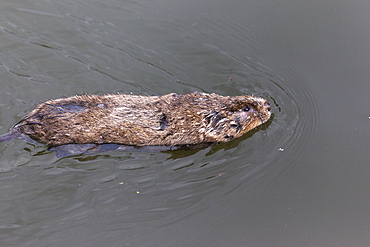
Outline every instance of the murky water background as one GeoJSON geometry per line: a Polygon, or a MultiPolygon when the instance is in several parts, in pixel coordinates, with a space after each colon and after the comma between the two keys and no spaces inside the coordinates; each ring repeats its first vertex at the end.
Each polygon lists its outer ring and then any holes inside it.
{"type": "Polygon", "coordinates": [[[139,1],[52,1],[31,1],[0,1],[0,129],[3,134],[38,103],[50,99],[85,93],[129,93],[149,95],[195,91],[212,92],[224,95],[253,94],[268,98],[272,105],[273,119],[260,128],[238,140],[204,149],[158,153],[110,152],[59,159],[44,147],[16,140],[0,144],[0,246],[369,246],[370,240],[370,178],[370,113],[369,109],[370,75],[370,4],[366,1],[347,2],[295,1],[139,1]]]}

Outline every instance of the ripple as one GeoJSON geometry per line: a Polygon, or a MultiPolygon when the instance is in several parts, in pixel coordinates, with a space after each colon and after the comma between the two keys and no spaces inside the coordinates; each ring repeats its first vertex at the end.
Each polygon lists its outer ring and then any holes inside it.
{"type": "MultiPolygon", "coordinates": [[[[273,116],[267,123],[244,136],[231,142],[196,150],[183,150],[161,153],[109,152],[97,155],[57,159],[43,147],[34,147],[17,141],[11,149],[5,147],[0,151],[8,157],[2,161],[2,171],[10,171],[26,165],[35,169],[30,169],[25,179],[33,174],[32,185],[28,198],[50,186],[54,189],[40,196],[35,204],[52,199],[72,198],[70,207],[73,211],[61,207],[60,215],[54,216],[54,224],[66,220],[74,221],[94,215],[96,210],[101,215],[115,213],[109,224],[120,229],[143,222],[159,225],[171,225],[190,215],[196,215],[213,206],[216,201],[225,195],[249,190],[256,181],[271,178],[283,172],[293,172],[309,149],[312,138],[317,132],[318,115],[316,102],[308,86],[311,79],[294,66],[294,61],[267,50],[269,40],[263,39],[259,33],[253,35],[244,25],[233,20],[202,17],[189,20],[186,24],[181,19],[170,22],[164,17],[163,22],[148,26],[147,33],[136,33],[135,21],[130,22],[131,33],[119,34],[119,22],[108,18],[99,22],[76,14],[66,14],[79,24],[69,32],[74,35],[54,39],[47,37],[24,43],[40,49],[48,55],[52,55],[69,65],[79,65],[75,72],[66,68],[63,72],[69,80],[73,73],[89,72],[85,79],[90,83],[91,77],[98,76],[97,81],[103,80],[109,83],[91,82],[92,92],[112,84],[127,92],[131,90],[142,94],[162,94],[170,92],[182,93],[192,91],[213,92],[223,95],[253,94],[267,98],[270,102],[273,116]],[[87,42],[79,46],[72,45],[75,35],[87,42]],[[268,64],[281,64],[279,71],[269,68],[268,64]],[[71,45],[56,45],[71,38],[71,45]],[[275,54],[266,59],[260,58],[266,53],[275,54]],[[90,42],[92,34],[99,39],[90,42]],[[80,205],[90,205],[87,209],[80,205]],[[77,202],[75,207],[72,202],[77,202]]],[[[0,27],[0,31],[15,35],[20,38],[38,33],[26,31],[15,26],[4,28],[0,27]]],[[[9,69],[8,72],[23,78],[33,74],[29,69],[24,73],[9,69]]],[[[23,9],[22,12],[45,16],[46,12],[23,9]]],[[[56,87],[55,92],[66,86],[62,80],[56,87]]],[[[44,206],[53,214],[56,205],[44,206]]],[[[50,68],[41,76],[49,75],[50,68]]],[[[67,17],[50,14],[50,17],[67,17]]],[[[18,182],[28,183],[19,178],[18,182]]],[[[44,215],[40,210],[35,213],[44,215]]]]}

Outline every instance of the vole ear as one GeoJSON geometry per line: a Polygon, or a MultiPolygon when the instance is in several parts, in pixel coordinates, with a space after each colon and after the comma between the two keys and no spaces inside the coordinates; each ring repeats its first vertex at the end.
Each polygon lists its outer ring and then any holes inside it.
{"type": "Polygon", "coordinates": [[[222,115],[218,112],[213,112],[209,114],[208,114],[205,119],[206,119],[206,124],[212,126],[210,127],[215,127],[218,122],[222,119],[222,115]]]}

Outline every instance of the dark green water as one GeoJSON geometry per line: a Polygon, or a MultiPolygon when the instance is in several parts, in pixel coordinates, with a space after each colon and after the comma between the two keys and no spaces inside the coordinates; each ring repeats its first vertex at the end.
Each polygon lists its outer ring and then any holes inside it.
{"type": "Polygon", "coordinates": [[[268,124],[238,140],[205,149],[158,153],[110,152],[59,159],[45,147],[16,140],[0,144],[0,246],[267,246],[369,246],[370,128],[369,94],[370,90],[370,4],[366,1],[349,2],[295,1],[166,1],[162,0],[148,1],[43,1],[31,1],[0,1],[0,132],[4,133],[39,103],[46,100],[79,94],[130,93],[148,95],[197,91],[227,95],[253,94],[267,98],[272,103],[273,119],[268,124]]]}

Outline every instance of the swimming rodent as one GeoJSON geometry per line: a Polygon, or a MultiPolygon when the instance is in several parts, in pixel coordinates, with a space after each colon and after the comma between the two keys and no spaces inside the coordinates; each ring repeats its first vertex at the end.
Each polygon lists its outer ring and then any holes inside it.
{"type": "Polygon", "coordinates": [[[83,95],[46,101],[40,104],[12,128],[10,133],[3,135],[1,139],[5,141],[12,138],[26,135],[36,141],[53,147],[68,144],[105,144],[110,143],[137,146],[170,146],[193,145],[204,143],[213,143],[226,142],[241,136],[247,132],[264,123],[271,117],[270,104],[263,98],[248,95],[242,96],[224,96],[195,92],[182,95],[173,93],[161,96],[147,96],[118,94],[106,95],[83,95]]]}

